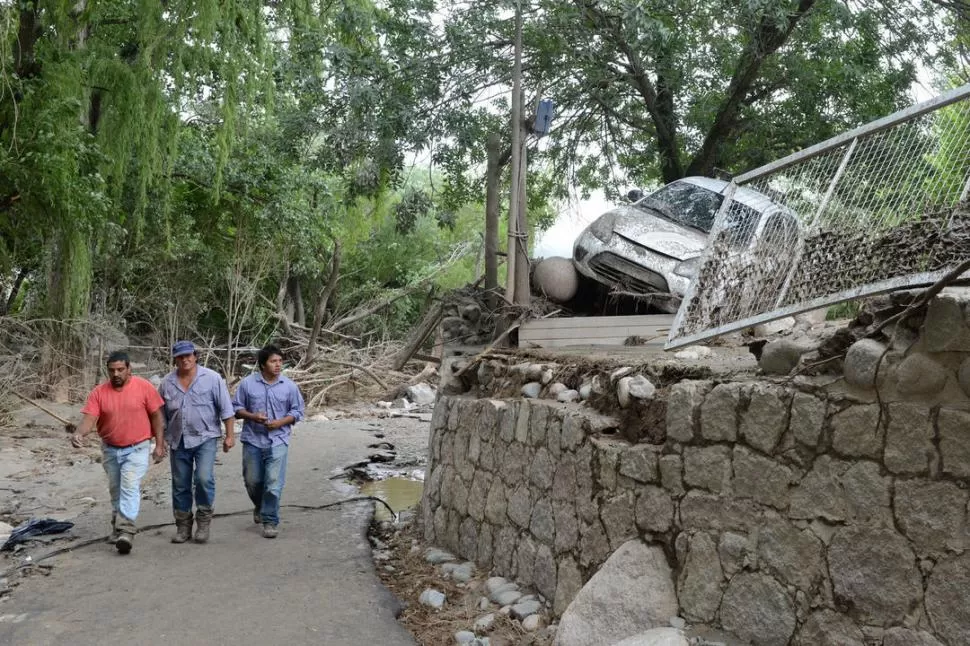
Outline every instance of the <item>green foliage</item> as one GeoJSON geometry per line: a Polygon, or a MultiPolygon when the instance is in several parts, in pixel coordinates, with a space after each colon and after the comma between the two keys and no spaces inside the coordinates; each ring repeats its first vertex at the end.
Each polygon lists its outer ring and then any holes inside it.
{"type": "MultiPolygon", "coordinates": [[[[372,300],[414,289],[414,294],[360,324],[387,334],[403,331],[435,290],[462,285],[481,273],[486,138],[494,132],[508,138],[511,24],[508,3],[491,0],[454,6],[429,0],[279,0],[150,0],[74,3],[40,0],[2,4],[0,23],[0,296],[23,269],[31,273],[18,300],[28,312],[70,318],[86,315],[93,305],[139,331],[222,338],[267,337],[276,321],[278,297],[301,298],[310,312],[326,285],[337,240],[343,250],[342,276],[323,316],[331,322],[372,300]],[[407,160],[430,155],[435,171],[408,176],[407,160]]],[[[529,106],[541,95],[555,98],[558,115],[549,138],[529,140],[528,217],[534,228],[551,224],[555,199],[569,188],[582,191],[723,168],[741,171],[899,107],[919,65],[954,65],[943,32],[952,26],[917,0],[894,5],[827,0],[586,2],[535,0],[525,4],[525,81],[529,106]]],[[[501,200],[508,203],[508,174],[504,174],[501,200]]],[[[946,168],[942,153],[927,165],[946,168]]]]}
{"type": "MultiPolygon", "coordinates": [[[[563,195],[567,189],[591,190],[670,181],[687,174],[712,175],[715,168],[740,173],[889,113],[909,102],[908,92],[920,68],[933,69],[952,59],[948,13],[929,0],[910,0],[900,3],[845,3],[834,0],[760,0],[756,2],[606,0],[599,2],[536,0],[524,4],[524,84],[533,99],[543,95],[555,99],[557,115],[550,136],[530,154],[530,166],[544,168],[556,179],[554,195],[563,195]]],[[[498,102],[485,114],[467,110],[467,103],[510,84],[512,23],[507,3],[479,2],[447,11],[442,32],[446,44],[430,53],[455,78],[447,105],[434,122],[448,142],[440,160],[457,192],[467,190],[467,170],[480,166],[487,123],[506,109],[498,102]]]]}

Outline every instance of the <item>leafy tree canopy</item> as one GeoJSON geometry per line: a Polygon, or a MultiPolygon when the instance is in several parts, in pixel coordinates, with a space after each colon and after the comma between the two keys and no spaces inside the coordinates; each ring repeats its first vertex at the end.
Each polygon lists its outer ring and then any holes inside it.
{"type": "MultiPolygon", "coordinates": [[[[530,97],[554,97],[558,114],[548,143],[540,147],[540,156],[561,180],[557,187],[608,188],[630,181],[670,181],[685,175],[712,175],[717,168],[739,173],[893,111],[911,102],[910,90],[917,77],[952,60],[951,35],[959,14],[950,12],[961,3],[908,0],[899,3],[822,0],[711,0],[703,2],[636,0],[524,0],[524,83],[530,97]]],[[[454,129],[454,120],[476,100],[509,85],[513,21],[509,3],[492,0],[457,4],[448,12],[442,30],[445,45],[436,55],[454,82],[450,93],[458,110],[445,112],[439,121],[443,130],[454,129]]],[[[480,131],[488,128],[493,110],[458,131],[439,155],[456,167],[457,159],[482,164],[480,131]]],[[[504,111],[504,99],[498,99],[497,109],[504,111]]]]}

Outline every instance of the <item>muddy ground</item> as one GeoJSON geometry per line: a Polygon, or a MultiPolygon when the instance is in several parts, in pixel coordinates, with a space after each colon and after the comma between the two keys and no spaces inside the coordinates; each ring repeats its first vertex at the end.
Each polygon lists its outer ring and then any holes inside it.
{"type": "MultiPolygon", "coordinates": [[[[364,403],[310,412],[306,419],[321,427],[353,425],[372,436],[366,459],[342,465],[327,475],[337,491],[349,496],[361,492],[390,500],[404,521],[396,524],[379,515],[371,524],[371,543],[386,549],[374,551],[381,558],[373,564],[384,585],[400,599],[400,621],[420,645],[452,643],[456,632],[469,629],[481,612],[477,606],[487,572],[480,572],[470,581],[461,585],[446,579],[422,557],[426,546],[405,507],[416,504],[421,490],[413,481],[424,479],[431,408],[395,411],[364,403]],[[418,603],[418,596],[429,586],[448,593],[449,601],[441,611],[431,610],[418,603]],[[367,483],[368,477],[388,480],[367,483]]],[[[51,574],[58,566],[57,556],[37,566],[17,569],[28,557],[104,534],[104,517],[111,509],[97,441],[92,437],[84,449],[74,450],[60,422],[40,409],[25,404],[0,420],[0,521],[15,526],[30,518],[50,518],[77,523],[67,534],[47,536],[0,554],[0,570],[9,574],[0,578],[0,622],[8,620],[9,608],[17,606],[18,586],[28,577],[51,574]]],[[[531,644],[536,646],[551,643],[549,630],[526,634],[519,623],[501,617],[489,633],[491,645],[531,644]]],[[[151,468],[143,483],[143,502],[151,507],[167,508],[170,503],[170,474],[166,462],[151,468]]],[[[57,416],[78,421],[80,406],[45,402],[40,403],[57,416]]],[[[56,584],[56,575],[44,581],[56,584]]]]}

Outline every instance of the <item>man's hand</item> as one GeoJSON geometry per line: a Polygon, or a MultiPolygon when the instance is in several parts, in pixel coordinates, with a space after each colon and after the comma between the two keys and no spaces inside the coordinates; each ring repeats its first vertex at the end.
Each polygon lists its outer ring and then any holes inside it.
{"type": "Polygon", "coordinates": [[[264,425],[268,430],[276,430],[280,428],[284,425],[283,421],[280,419],[276,419],[278,420],[273,420],[265,422],[264,425]]]}
{"type": "Polygon", "coordinates": [[[223,444],[223,451],[227,453],[233,447],[235,443],[235,439],[234,434],[228,434],[224,437],[223,444]]]}
{"type": "Polygon", "coordinates": [[[250,419],[255,422],[259,424],[267,424],[268,420],[269,419],[265,413],[260,412],[258,413],[252,413],[250,419]]]}
{"type": "Polygon", "coordinates": [[[156,442],[155,448],[152,453],[154,463],[157,464],[161,462],[166,456],[167,452],[164,442],[156,442]]]}
{"type": "Polygon", "coordinates": [[[79,432],[75,431],[72,435],[71,439],[71,443],[73,447],[78,448],[84,448],[84,436],[79,432]]]}

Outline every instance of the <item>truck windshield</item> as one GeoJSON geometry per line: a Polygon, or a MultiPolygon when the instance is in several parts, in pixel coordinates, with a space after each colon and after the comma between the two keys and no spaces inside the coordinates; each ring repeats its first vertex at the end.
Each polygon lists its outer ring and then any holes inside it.
{"type": "Polygon", "coordinates": [[[665,217],[677,223],[709,233],[713,226],[714,220],[723,200],[723,195],[687,182],[674,182],[665,186],[636,204],[639,208],[658,211],[665,217]]]}

